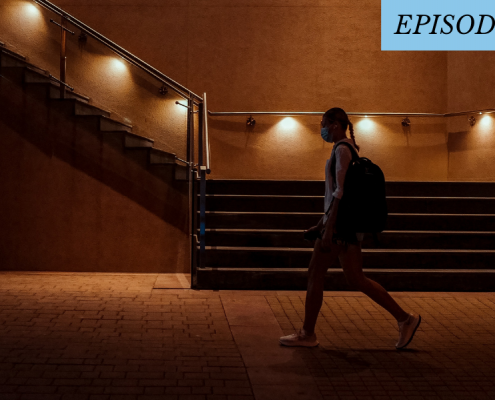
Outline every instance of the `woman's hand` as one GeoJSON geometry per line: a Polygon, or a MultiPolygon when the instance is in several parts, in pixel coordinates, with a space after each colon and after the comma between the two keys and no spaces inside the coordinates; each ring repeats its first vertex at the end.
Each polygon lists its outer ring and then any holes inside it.
{"type": "Polygon", "coordinates": [[[318,226],[314,226],[310,228],[305,231],[305,232],[309,232],[318,231],[319,229],[319,227],[318,226]]]}
{"type": "Polygon", "coordinates": [[[317,238],[321,237],[321,235],[320,230],[318,226],[316,226],[309,228],[310,229],[304,231],[304,239],[310,242],[314,247],[315,242],[317,238]]]}
{"type": "Polygon", "coordinates": [[[331,251],[332,241],[333,229],[325,229],[322,239],[320,243],[320,248],[321,252],[325,253],[329,253],[331,251]]]}

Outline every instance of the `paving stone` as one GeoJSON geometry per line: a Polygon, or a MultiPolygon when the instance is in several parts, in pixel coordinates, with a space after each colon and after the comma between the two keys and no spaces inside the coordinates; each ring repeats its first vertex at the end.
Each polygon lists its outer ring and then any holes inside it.
{"type": "Polygon", "coordinates": [[[321,346],[313,349],[292,349],[278,346],[278,337],[300,328],[304,315],[305,292],[280,292],[196,291],[188,289],[154,289],[158,274],[29,273],[5,272],[0,276],[0,400],[34,399],[111,400],[165,399],[240,400],[283,398],[314,399],[489,399],[495,398],[495,293],[391,293],[405,309],[420,312],[424,321],[407,351],[397,351],[394,347],[397,337],[396,323],[386,312],[359,292],[327,292],[316,329],[321,346]]]}

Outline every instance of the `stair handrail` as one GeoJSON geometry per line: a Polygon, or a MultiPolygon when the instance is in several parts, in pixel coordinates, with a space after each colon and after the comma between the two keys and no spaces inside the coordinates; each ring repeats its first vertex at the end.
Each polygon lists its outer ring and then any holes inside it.
{"type": "Polygon", "coordinates": [[[193,98],[193,102],[196,106],[203,100],[201,97],[174,80],[123,48],[63,10],[49,1],[45,0],[33,0],[34,2],[65,19],[72,24],[107,47],[118,55],[155,78],[173,90],[178,94],[185,99],[193,98]]]}
{"type": "MultiPolygon", "coordinates": [[[[345,112],[349,115],[354,116],[383,117],[389,116],[418,117],[449,117],[473,114],[491,113],[495,113],[495,109],[481,109],[477,110],[473,110],[445,113],[422,113],[414,112],[410,113],[402,112],[345,112]]],[[[316,115],[321,116],[326,112],[324,111],[317,112],[311,111],[222,111],[218,112],[214,111],[208,111],[209,116],[246,116],[259,115],[282,116],[309,116],[316,115]]]]}

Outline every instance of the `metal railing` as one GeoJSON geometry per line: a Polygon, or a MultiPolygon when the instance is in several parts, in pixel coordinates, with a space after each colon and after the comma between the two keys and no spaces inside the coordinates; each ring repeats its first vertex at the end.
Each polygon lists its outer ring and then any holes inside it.
{"type": "Polygon", "coordinates": [[[56,25],[60,25],[62,31],[66,30],[66,22],[70,23],[98,41],[127,61],[151,75],[185,99],[189,100],[192,96],[194,104],[198,104],[202,101],[201,97],[153,67],[93,29],[49,1],[43,0],[32,0],[36,3],[53,12],[61,17],[61,23],[56,25]]]}
{"type": "Polygon", "coordinates": [[[186,109],[188,109],[187,122],[187,161],[175,156],[176,160],[185,163],[188,167],[189,197],[189,211],[190,225],[189,240],[192,264],[191,273],[194,274],[197,265],[204,266],[205,242],[205,211],[206,189],[206,174],[210,174],[210,151],[208,129],[208,114],[206,104],[206,93],[201,97],[107,38],[49,1],[41,0],[32,0],[37,4],[61,17],[60,24],[52,19],[49,20],[61,29],[60,56],[60,80],[51,75],[50,78],[60,84],[60,97],[65,98],[67,88],[73,92],[74,88],[66,83],[66,33],[75,34],[66,27],[68,23],[81,30],[81,32],[93,38],[130,63],[156,79],[163,85],[171,89],[187,101],[186,109]],[[197,241],[196,184],[199,180],[200,208],[200,228],[199,243],[197,241]],[[198,138],[198,163],[195,163],[195,145],[194,115],[196,111],[199,115],[198,138]],[[196,256],[199,244],[199,261],[196,256]],[[193,109],[197,107],[197,111],[193,109]]]}
{"type": "MultiPolygon", "coordinates": [[[[378,117],[382,116],[425,117],[447,117],[485,113],[495,113],[495,109],[485,109],[481,110],[477,110],[463,111],[451,113],[408,113],[386,112],[379,113],[377,112],[347,112],[347,115],[356,116],[378,117]]],[[[207,111],[210,116],[247,116],[260,115],[283,116],[311,116],[316,115],[320,116],[324,114],[324,111],[320,112],[303,112],[299,111],[293,112],[284,111],[280,112],[258,111],[222,112],[207,111]]]]}

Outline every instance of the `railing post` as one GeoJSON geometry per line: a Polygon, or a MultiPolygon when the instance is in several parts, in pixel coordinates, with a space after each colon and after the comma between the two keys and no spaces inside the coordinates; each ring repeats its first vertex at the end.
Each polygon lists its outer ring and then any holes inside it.
{"type": "Polygon", "coordinates": [[[201,102],[198,107],[198,165],[200,166],[204,165],[204,131],[204,123],[203,119],[204,109],[204,104],[205,103],[201,102]]]}
{"type": "Polygon", "coordinates": [[[191,254],[191,283],[193,286],[195,281],[196,255],[197,245],[195,240],[196,230],[196,205],[195,201],[196,193],[195,187],[196,183],[194,177],[194,103],[192,95],[190,95],[187,104],[188,108],[187,129],[187,150],[188,172],[189,202],[189,242],[191,254]]]}
{"type": "Polygon", "coordinates": [[[205,212],[206,204],[205,206],[206,196],[206,166],[204,166],[204,147],[205,143],[204,138],[204,129],[206,122],[204,119],[204,110],[205,104],[200,102],[198,113],[199,117],[198,136],[198,162],[200,169],[200,202],[199,209],[200,207],[199,226],[199,241],[200,245],[199,256],[199,268],[205,268],[205,212]]]}
{"type": "Polygon", "coordinates": [[[206,166],[201,166],[200,187],[200,209],[199,228],[200,226],[199,239],[200,246],[199,255],[199,267],[204,269],[206,265],[205,260],[205,227],[206,195],[206,166]]]}
{"type": "Polygon", "coordinates": [[[60,84],[60,98],[63,99],[66,97],[66,89],[64,83],[66,83],[66,40],[67,34],[66,29],[67,21],[65,17],[61,15],[61,37],[60,60],[60,80],[62,83],[60,84]]]}

